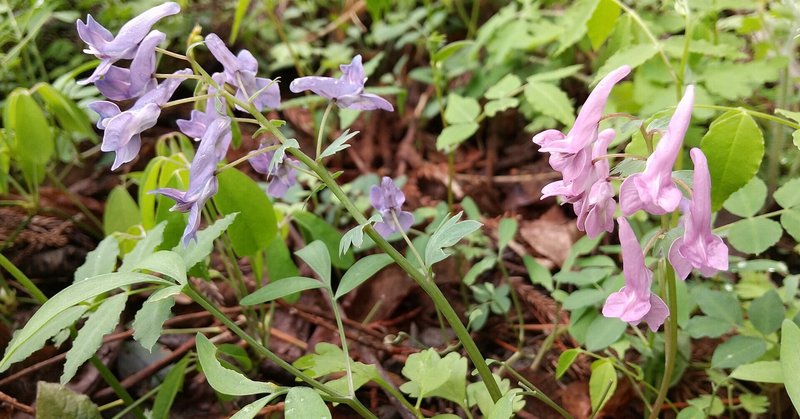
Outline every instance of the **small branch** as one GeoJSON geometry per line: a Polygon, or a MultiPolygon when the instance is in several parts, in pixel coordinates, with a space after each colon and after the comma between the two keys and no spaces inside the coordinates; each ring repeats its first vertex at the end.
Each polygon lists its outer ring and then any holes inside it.
{"type": "Polygon", "coordinates": [[[14,398],[0,391],[0,403],[7,404],[13,408],[29,415],[35,415],[35,409],[18,401],[14,398]]]}

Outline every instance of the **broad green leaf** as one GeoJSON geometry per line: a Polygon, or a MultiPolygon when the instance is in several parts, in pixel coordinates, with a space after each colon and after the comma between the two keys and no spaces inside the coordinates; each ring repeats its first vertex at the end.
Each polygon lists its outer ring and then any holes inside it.
{"type": "Polygon", "coordinates": [[[312,278],[302,277],[289,277],[270,283],[263,287],[244,297],[240,302],[243,305],[253,305],[275,300],[301,291],[325,287],[325,284],[318,280],[312,278]]]}
{"type": "Polygon", "coordinates": [[[600,412],[605,404],[613,395],[617,386],[617,377],[615,368],[611,359],[600,359],[592,363],[591,368],[591,375],[589,384],[592,412],[596,413],[600,412]]]}
{"type": "Polygon", "coordinates": [[[429,267],[438,262],[444,260],[447,256],[443,249],[453,246],[466,236],[473,232],[481,227],[481,223],[471,220],[459,221],[463,215],[460,212],[454,216],[445,218],[439,225],[431,236],[426,245],[424,258],[425,264],[429,267]]]}
{"type": "Polygon", "coordinates": [[[434,391],[447,382],[448,378],[450,377],[449,362],[443,362],[438,353],[433,349],[428,349],[409,356],[402,370],[402,374],[411,381],[400,385],[400,390],[416,398],[423,398],[427,397],[434,391]]]}
{"type": "Polygon", "coordinates": [[[238,256],[250,256],[261,250],[266,250],[277,231],[277,223],[275,214],[272,204],[263,189],[249,177],[236,169],[229,169],[217,174],[219,185],[217,194],[213,198],[216,206],[222,214],[240,213],[228,228],[228,233],[234,250],[238,256]]]}
{"type": "Polygon", "coordinates": [[[513,407],[513,403],[515,395],[514,393],[507,393],[498,400],[495,404],[493,408],[491,413],[488,418],[491,419],[511,419],[514,415],[513,407]]]}
{"type": "Polygon", "coordinates": [[[163,233],[166,226],[166,222],[162,222],[152,229],[146,232],[145,237],[139,240],[131,251],[124,256],[123,261],[117,272],[132,272],[137,266],[142,261],[147,257],[152,254],[154,249],[163,241],[163,233]]]}
{"type": "Polygon", "coordinates": [[[800,327],[791,320],[787,319],[783,321],[782,326],[780,353],[780,360],[783,371],[794,372],[789,374],[784,374],[784,383],[786,391],[790,398],[796,411],[800,411],[800,374],[795,373],[800,370],[800,351],[797,350],[800,348],[800,327]]]}
{"type": "Polygon", "coordinates": [[[75,271],[74,278],[74,282],[81,281],[90,277],[113,272],[116,264],[120,249],[116,236],[108,236],[99,243],[96,248],[87,254],[85,262],[75,271]]]}
{"type": "Polygon", "coordinates": [[[502,218],[499,223],[498,228],[498,253],[502,253],[502,252],[508,244],[515,236],[518,228],[518,224],[516,219],[512,218],[502,218]]]}
{"type": "Polygon", "coordinates": [[[126,232],[130,227],[141,223],[139,208],[134,200],[124,186],[120,185],[113,188],[107,199],[103,219],[103,230],[106,235],[116,232],[126,232]]]}
{"type": "Polygon", "coordinates": [[[656,47],[650,43],[638,44],[616,52],[604,62],[604,63],[597,71],[594,79],[591,84],[595,85],[604,77],[614,70],[623,65],[628,65],[632,68],[636,68],[644,63],[654,56],[658,51],[656,47]]]}
{"type": "Polygon", "coordinates": [[[578,0],[571,5],[565,12],[559,22],[560,27],[569,28],[563,31],[558,39],[559,46],[553,56],[557,56],[582,39],[587,32],[587,24],[597,7],[599,2],[598,0],[578,0]]]}
{"type": "Polygon", "coordinates": [[[175,302],[173,295],[180,294],[182,286],[178,285],[162,288],[151,295],[143,304],[141,309],[136,314],[132,326],[134,333],[134,339],[139,342],[141,346],[149,351],[151,351],[161,334],[163,324],[169,317],[171,313],[171,309],[175,302]]]}
{"type": "Polygon", "coordinates": [[[333,418],[327,406],[319,394],[313,389],[306,387],[292,387],[288,392],[286,396],[284,409],[285,419],[306,419],[310,418],[329,419],[333,418]]]}
{"type": "Polygon", "coordinates": [[[386,254],[373,254],[365,257],[359,260],[352,266],[351,266],[343,276],[336,290],[334,298],[336,299],[340,298],[369,279],[379,271],[393,262],[392,258],[386,254]]]}
{"type": "Polygon", "coordinates": [[[586,289],[579,289],[569,294],[563,301],[563,308],[570,311],[594,305],[606,299],[606,293],[604,290],[592,288],[588,288],[586,289]]]}
{"type": "MultiPolygon", "coordinates": [[[[302,370],[307,374],[315,378],[324,377],[334,373],[340,373],[346,371],[344,360],[344,354],[341,348],[335,345],[324,342],[319,342],[315,347],[315,353],[310,353],[296,360],[293,365],[302,370]]],[[[353,388],[358,389],[370,381],[377,380],[380,376],[375,366],[349,360],[353,379],[353,388]]],[[[345,393],[349,391],[348,384],[345,376],[334,380],[328,381],[326,384],[335,390],[345,393]]]]}
{"type": "Polygon", "coordinates": [[[347,128],[342,134],[327,147],[322,152],[318,158],[319,159],[331,156],[351,146],[347,143],[347,141],[359,134],[359,131],[350,132],[347,128]]]}
{"type": "Polygon", "coordinates": [[[607,347],[617,341],[623,334],[627,327],[627,323],[616,318],[611,318],[600,316],[590,323],[586,336],[586,341],[585,345],[587,350],[596,352],[607,347]]]}
{"type": "Polygon", "coordinates": [[[347,269],[354,263],[355,259],[352,252],[349,251],[340,256],[339,251],[339,246],[342,236],[338,230],[325,221],[313,214],[308,212],[297,212],[292,215],[295,222],[299,224],[311,239],[306,241],[320,240],[324,243],[329,253],[331,262],[336,268],[343,269],[347,269]]]}
{"type": "Polygon", "coordinates": [[[743,316],[741,310],[741,306],[738,300],[734,294],[730,292],[717,291],[701,288],[693,291],[694,299],[700,307],[703,312],[710,317],[721,320],[732,326],[743,324],[743,316]]]}
{"type": "Polygon", "coordinates": [[[750,364],[746,364],[738,366],[731,372],[730,376],[738,380],[747,381],[782,384],[784,383],[784,375],[780,361],[759,361],[750,364]]]}
{"type": "MultiPolygon", "coordinates": [[[[467,359],[456,352],[450,352],[439,361],[447,366],[448,375],[444,384],[433,390],[428,393],[428,397],[437,397],[449,400],[463,406],[466,404],[466,395],[467,359]]],[[[409,393],[414,397],[414,393],[409,393]]]]}
{"type": "MultiPolygon", "coordinates": [[[[468,405],[471,407],[477,405],[483,417],[487,417],[491,415],[494,410],[495,404],[486,387],[484,381],[478,381],[467,385],[467,391],[468,405]]],[[[509,379],[502,379],[493,372],[492,377],[496,382],[502,396],[512,392],[517,393],[519,389],[512,389],[509,379]]],[[[521,400],[521,396],[517,395],[512,404],[514,412],[523,409],[525,401],[521,400]]]]}
{"type": "Polygon", "coordinates": [[[26,180],[33,185],[37,185],[43,180],[45,167],[55,153],[55,143],[50,125],[42,109],[27,89],[17,88],[6,99],[3,126],[8,129],[13,130],[12,157],[19,162],[26,180]]]}
{"type": "Polygon", "coordinates": [[[247,405],[242,408],[232,416],[231,415],[230,419],[251,419],[256,417],[262,408],[281,395],[281,393],[276,393],[262,398],[255,401],[247,405]]]}
{"type": "Polygon", "coordinates": [[[273,393],[276,389],[275,384],[254,381],[239,373],[230,369],[225,368],[216,357],[217,350],[213,343],[201,333],[197,333],[196,338],[196,345],[198,358],[204,374],[210,386],[215,390],[223,394],[235,396],[241,396],[266,393],[273,393]]]}
{"type": "Polygon", "coordinates": [[[553,118],[567,126],[571,125],[575,122],[573,106],[568,96],[558,87],[552,84],[543,82],[529,82],[525,87],[524,91],[526,100],[536,112],[553,118]]]}
{"type": "Polygon", "coordinates": [[[786,209],[781,215],[780,222],[783,227],[796,241],[800,241],[800,209],[796,208],[792,208],[790,209],[786,209]]]}
{"type": "Polygon", "coordinates": [[[102,417],[98,408],[87,395],[79,394],[60,384],[41,381],[37,382],[36,407],[36,418],[41,419],[101,419],[102,417]]]}
{"type": "Polygon", "coordinates": [[[168,419],[173,402],[178,392],[182,389],[184,381],[184,375],[190,360],[190,356],[185,356],[171,368],[164,379],[154,401],[151,416],[152,419],[168,419]]]}
{"type": "Polygon", "coordinates": [[[472,266],[462,279],[463,283],[468,286],[474,284],[479,275],[489,270],[495,266],[497,262],[497,258],[493,256],[488,256],[483,259],[472,266]]]}
{"type": "Polygon", "coordinates": [[[103,336],[113,331],[119,321],[127,299],[127,294],[121,293],[105,300],[89,317],[77,334],[70,349],[67,353],[63,373],[60,379],[61,384],[66,384],[73,378],[79,367],[95,354],[103,342],[103,336]]]}
{"type": "Polygon", "coordinates": [[[79,303],[90,299],[114,289],[141,283],[149,283],[159,285],[172,285],[170,282],[150,275],[135,273],[111,273],[97,276],[75,283],[64,289],[42,305],[39,309],[28,321],[24,327],[16,332],[6,349],[4,356],[0,363],[0,372],[7,370],[11,364],[24,359],[38,348],[31,348],[39,339],[43,345],[45,340],[73,322],[86,310],[82,307],[74,307],[79,303]],[[52,331],[51,335],[40,338],[46,331],[52,331]],[[56,323],[60,324],[57,328],[52,326],[56,323]],[[72,317],[71,321],[67,321],[67,317],[72,317]]]}
{"type": "Polygon", "coordinates": [[[139,263],[135,265],[133,269],[140,270],[140,269],[158,273],[165,275],[173,279],[179,284],[184,285],[188,282],[186,274],[186,269],[184,261],[177,252],[161,250],[149,255],[143,258],[139,263]]]}
{"type": "Polygon", "coordinates": [[[536,259],[529,255],[523,255],[523,262],[528,272],[529,277],[532,283],[540,285],[549,291],[553,291],[554,287],[552,275],[549,270],[536,261],[536,259]]]}
{"type": "Polygon", "coordinates": [[[447,104],[444,115],[445,120],[450,124],[462,124],[475,122],[480,113],[481,107],[477,100],[473,98],[465,97],[452,93],[447,96],[447,104]]]}
{"type": "Polygon", "coordinates": [[[749,318],[754,327],[762,333],[766,335],[778,331],[781,327],[782,322],[785,318],[785,308],[781,299],[776,290],[771,290],[758,298],[753,300],[749,307],[748,312],[749,318]]]}
{"type": "Polygon", "coordinates": [[[484,111],[487,117],[492,117],[498,113],[504,111],[508,109],[515,108],[519,106],[519,100],[515,98],[499,98],[501,99],[492,100],[487,102],[484,107],[484,111]]]}
{"type": "Polygon", "coordinates": [[[602,46],[614,30],[615,25],[620,15],[621,10],[618,4],[612,0],[600,0],[597,5],[587,24],[588,29],[587,34],[592,45],[592,49],[596,51],[602,46]]]}
{"type": "Polygon", "coordinates": [[[464,141],[468,139],[478,130],[479,126],[476,122],[468,122],[466,123],[462,123],[450,125],[443,129],[437,138],[436,145],[437,150],[442,151],[451,151],[464,141]]]}
{"type": "Polygon", "coordinates": [[[574,362],[582,351],[578,348],[571,348],[561,353],[558,360],[556,370],[556,379],[560,379],[566,372],[574,362]]]}
{"type": "Polygon", "coordinates": [[[197,233],[196,240],[191,240],[187,247],[179,244],[171,250],[183,258],[185,270],[189,270],[208,256],[213,249],[214,240],[220,236],[234,221],[239,213],[230,213],[223,218],[217,220],[211,225],[197,233]]]}
{"type": "Polygon", "coordinates": [[[722,115],[713,121],[703,138],[700,147],[707,157],[712,183],[712,210],[717,211],[730,195],[740,189],[756,174],[764,154],[764,137],[759,127],[749,114],[741,110],[732,110],[722,115]]]}
{"type": "Polygon", "coordinates": [[[487,90],[484,97],[491,100],[505,98],[513,95],[522,85],[521,79],[513,74],[508,74],[487,90]]]}
{"type": "Polygon", "coordinates": [[[706,419],[706,415],[703,410],[695,406],[691,405],[681,410],[677,416],[677,419],[706,419]]]}
{"type": "Polygon", "coordinates": [[[767,185],[759,178],[755,175],[747,184],[737,191],[731,194],[724,203],[723,207],[730,212],[741,217],[745,218],[754,216],[763,206],[767,196],[767,185]]]}
{"type": "Polygon", "coordinates": [[[319,240],[316,240],[305,247],[295,252],[295,255],[299,257],[321,278],[323,283],[329,288],[331,288],[331,259],[327,248],[323,242],[319,240]]]}
{"type": "Polygon", "coordinates": [[[765,251],[776,243],[781,237],[783,230],[780,223],[772,220],[763,218],[749,218],[735,222],[728,231],[728,241],[734,248],[744,253],[759,254],[765,251]]]}
{"type": "Polygon", "coordinates": [[[712,368],[734,368],[747,363],[753,362],[762,356],[766,351],[766,344],[764,340],[759,338],[754,337],[737,335],[717,347],[714,352],[711,363],[712,368]]]}
{"type": "Polygon", "coordinates": [[[776,190],[773,196],[776,202],[783,208],[791,208],[800,205],[800,193],[796,193],[800,188],[800,178],[795,178],[788,181],[776,190]]]}
{"type": "Polygon", "coordinates": [[[692,338],[696,339],[704,337],[717,338],[730,331],[733,328],[731,324],[714,317],[707,316],[695,315],[688,320],[686,330],[692,338]]]}
{"type": "MultiPolygon", "coordinates": [[[[447,44],[442,47],[431,57],[431,61],[436,62],[442,62],[463,48],[471,45],[475,42],[471,40],[461,40],[453,42],[447,44]]],[[[392,3],[387,1],[386,3],[390,4],[392,3]]],[[[366,2],[371,4],[371,1],[366,2]]]]}

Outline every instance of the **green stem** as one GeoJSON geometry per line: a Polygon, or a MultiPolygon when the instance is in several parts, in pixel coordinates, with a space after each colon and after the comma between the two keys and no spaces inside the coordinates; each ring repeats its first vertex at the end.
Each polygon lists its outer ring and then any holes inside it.
{"type": "Polygon", "coordinates": [[[560,414],[562,417],[571,419],[572,417],[569,413],[556,403],[540,390],[532,383],[513,368],[505,363],[503,363],[504,366],[512,376],[520,382],[523,386],[528,388],[529,391],[523,391],[522,394],[528,395],[534,397],[547,405],[560,414]]]}
{"type": "Polygon", "coordinates": [[[420,411],[413,405],[392,385],[386,381],[382,377],[374,378],[375,383],[382,388],[388,393],[394,397],[405,407],[411,412],[419,419],[423,419],[424,417],[420,411]]]}
{"type": "Polygon", "coordinates": [[[217,174],[225,170],[238,165],[258,155],[273,151],[280,147],[278,145],[274,145],[272,146],[264,147],[250,152],[244,156],[232,162],[227,164],[216,170],[217,174]]]}
{"type": "Polygon", "coordinates": [[[346,397],[340,394],[329,387],[304,373],[275,354],[243,330],[224,313],[195,290],[190,285],[183,288],[183,292],[194,301],[206,310],[226,326],[230,330],[246,342],[257,352],[307,384],[313,388],[321,391],[329,395],[331,400],[338,403],[342,403],[347,405],[364,417],[378,419],[361,402],[354,398],[346,397]]]}
{"type": "Polygon", "coordinates": [[[0,266],[8,271],[28,292],[39,304],[44,304],[48,299],[36,285],[4,255],[0,252],[0,266]]]}
{"type": "MultiPolygon", "coordinates": [[[[130,406],[134,405],[135,401],[110,370],[95,354],[89,360],[98,371],[104,380],[114,391],[118,397],[124,401],[126,405],[130,406]]],[[[144,415],[139,408],[134,406],[132,410],[133,415],[137,417],[137,419],[145,419],[144,415]]]]}
{"type": "Polygon", "coordinates": [[[337,301],[333,297],[333,290],[328,287],[327,292],[333,310],[342,347],[345,363],[345,368],[348,384],[348,393],[350,397],[355,397],[355,393],[351,363],[347,343],[347,339],[344,328],[339,307],[337,301]]]}
{"type": "Polygon", "coordinates": [[[322,147],[322,143],[324,136],[324,132],[326,125],[328,116],[333,106],[334,102],[330,101],[327,106],[323,114],[321,121],[316,143],[316,160],[318,161],[322,158],[320,158],[322,147]]]}
{"type": "Polygon", "coordinates": [[[187,56],[175,53],[171,51],[157,47],[156,49],[155,47],[155,51],[174,58],[182,60],[189,61],[189,59],[187,56]]]}
{"type": "Polygon", "coordinates": [[[676,280],[673,269],[662,259],[659,264],[659,268],[666,282],[667,290],[667,303],[669,307],[670,315],[666,324],[665,337],[665,364],[664,375],[656,399],[653,404],[648,419],[657,419],[671,383],[677,352],[678,323],[677,318],[677,309],[676,280]]]}
{"type": "Polygon", "coordinates": [[[701,104],[693,106],[698,109],[706,109],[722,111],[739,111],[744,112],[754,117],[778,123],[792,128],[796,130],[800,128],[800,124],[769,114],[764,113],[741,107],[735,107],[712,105],[703,105],[701,104]]]}

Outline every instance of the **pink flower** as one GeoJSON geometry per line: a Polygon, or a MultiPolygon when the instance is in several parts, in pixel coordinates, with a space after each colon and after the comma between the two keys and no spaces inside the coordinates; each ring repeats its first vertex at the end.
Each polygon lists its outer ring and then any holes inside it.
{"type": "MultiPolygon", "coordinates": [[[[613,216],[616,208],[615,191],[609,180],[610,165],[606,158],[600,158],[593,165],[591,181],[584,194],[585,198],[578,203],[572,204],[578,217],[577,222],[578,229],[586,232],[589,237],[593,238],[605,231],[611,233],[614,228],[613,216]]],[[[614,129],[606,129],[600,133],[592,151],[592,160],[606,155],[608,146],[615,136],[614,129]]]]}
{"type": "Polygon", "coordinates": [[[694,96],[694,89],[692,85],[686,87],[686,92],[678,105],[665,134],[661,139],[652,155],[648,159],[644,172],[631,175],[622,184],[620,190],[620,203],[623,214],[629,216],[639,210],[644,210],[653,215],[661,215],[675,211],[680,203],[682,194],[672,180],[672,169],[676,159],[681,150],[684,137],[690,123],[694,96]]]}
{"type": "Polygon", "coordinates": [[[694,167],[692,200],[683,217],[684,235],[673,242],[669,252],[669,261],[673,266],[679,278],[686,279],[693,269],[698,269],[703,276],[710,277],[721,271],[728,270],[728,249],[720,237],[711,232],[711,201],[710,197],[711,181],[706,158],[701,150],[694,147],[690,152],[694,167]]]}
{"type": "Polygon", "coordinates": [[[662,325],[669,314],[669,309],[660,297],[651,292],[652,273],[646,266],[644,262],[644,256],[634,233],[624,217],[619,217],[617,221],[619,225],[619,236],[622,250],[623,270],[625,281],[625,286],[608,297],[602,310],[603,316],[618,318],[634,326],[642,321],[646,322],[651,330],[655,332],[662,325]]]}

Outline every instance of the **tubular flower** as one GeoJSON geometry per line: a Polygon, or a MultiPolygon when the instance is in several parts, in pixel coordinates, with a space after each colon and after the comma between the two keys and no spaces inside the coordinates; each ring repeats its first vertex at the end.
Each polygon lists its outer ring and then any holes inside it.
{"type": "Polygon", "coordinates": [[[80,20],[76,21],[79,37],[89,46],[83,52],[95,55],[101,62],[89,78],[79,83],[85,84],[97,81],[106,74],[114,63],[119,60],[134,58],[140,45],[148,34],[152,26],[162,18],[180,13],[180,6],[174,2],[167,2],[146,11],[124,24],[119,31],[116,37],[88,14],[86,23],[80,20]]]}
{"type": "Polygon", "coordinates": [[[216,193],[218,188],[218,182],[215,175],[215,171],[218,163],[223,160],[230,144],[230,119],[226,117],[219,117],[211,123],[202,138],[195,157],[190,166],[189,172],[189,185],[187,191],[182,191],[172,188],[162,188],[150,192],[166,196],[176,201],[171,211],[189,212],[189,219],[182,237],[182,242],[184,246],[188,245],[189,241],[194,238],[199,227],[202,209],[206,201],[216,193]]]}
{"type": "Polygon", "coordinates": [[[728,269],[728,249],[720,237],[711,232],[711,181],[706,158],[701,150],[697,148],[693,148],[690,153],[694,166],[692,199],[683,217],[684,235],[673,242],[669,252],[669,260],[679,278],[686,279],[693,269],[697,269],[704,277],[711,277],[719,271],[724,271],[728,269]]]}
{"type": "Polygon", "coordinates": [[[379,96],[364,92],[365,83],[367,79],[364,75],[361,55],[356,55],[349,65],[340,65],[342,74],[339,78],[325,77],[303,77],[293,80],[290,85],[290,90],[295,93],[310,90],[316,94],[333,101],[339,107],[365,111],[370,110],[382,109],[388,111],[394,111],[391,103],[379,96]]]}
{"type": "Polygon", "coordinates": [[[654,215],[661,215],[675,211],[681,202],[682,194],[672,180],[672,169],[676,159],[681,150],[684,137],[690,123],[694,97],[694,88],[690,84],[678,105],[671,119],[666,132],[659,142],[654,152],[647,160],[646,167],[643,172],[634,174],[625,179],[620,188],[620,203],[623,214],[629,216],[639,210],[643,210],[654,215]]]}
{"type": "Polygon", "coordinates": [[[154,77],[156,66],[155,48],[167,38],[164,33],[154,30],[147,35],[141,43],[128,69],[112,65],[103,78],[95,81],[95,85],[104,96],[112,100],[126,100],[138,97],[157,86],[157,82],[154,77]]]}
{"type": "Polygon", "coordinates": [[[669,314],[669,309],[660,297],[651,292],[652,273],[645,265],[644,256],[634,233],[625,218],[621,217],[617,219],[619,226],[619,236],[622,250],[623,270],[625,281],[625,286],[608,297],[602,311],[603,315],[607,317],[619,318],[634,326],[642,321],[646,322],[651,330],[655,332],[662,325],[669,314]]]}
{"type": "MultiPolygon", "coordinates": [[[[286,193],[288,189],[296,183],[297,171],[292,167],[299,165],[299,161],[285,157],[273,167],[270,167],[276,151],[271,151],[265,153],[259,154],[249,159],[251,165],[256,172],[267,175],[270,179],[267,190],[268,195],[275,198],[282,198],[286,193]]],[[[258,149],[262,149],[265,145],[261,144],[258,149]]]]}
{"type": "Polygon", "coordinates": [[[209,50],[222,65],[224,70],[222,74],[222,81],[236,88],[236,98],[246,103],[250,103],[253,94],[252,103],[260,112],[266,107],[273,108],[280,107],[280,91],[278,85],[268,78],[255,77],[258,70],[258,63],[252,54],[248,50],[242,49],[238,55],[234,55],[216,34],[212,33],[206,36],[205,41],[209,50]]]}
{"type": "Polygon", "coordinates": [[[388,177],[383,177],[380,185],[373,185],[370,191],[370,201],[373,207],[380,213],[383,220],[374,224],[374,228],[382,237],[386,238],[395,232],[406,231],[410,228],[414,221],[413,214],[402,210],[402,206],[405,201],[405,196],[401,190],[397,187],[392,179],[388,177]]]}
{"type": "Polygon", "coordinates": [[[599,134],[598,139],[593,146],[592,159],[598,159],[593,165],[592,180],[582,200],[573,204],[578,217],[577,224],[578,229],[586,232],[588,237],[593,238],[605,231],[611,233],[614,228],[613,214],[616,208],[615,191],[609,180],[610,165],[606,158],[599,158],[606,155],[608,147],[615,136],[614,129],[606,129],[599,134]]]}

